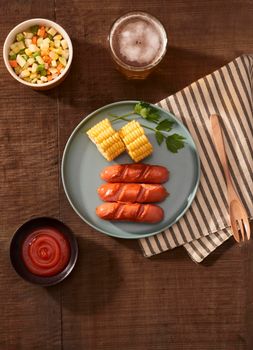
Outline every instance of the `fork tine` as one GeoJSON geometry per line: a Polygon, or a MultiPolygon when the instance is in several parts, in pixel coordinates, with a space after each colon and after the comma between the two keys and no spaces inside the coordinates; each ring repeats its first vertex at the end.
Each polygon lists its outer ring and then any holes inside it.
{"type": "Polygon", "coordinates": [[[249,240],[251,235],[250,231],[250,227],[248,218],[244,219],[246,220],[242,220],[243,222],[247,237],[248,241],[249,240]]]}
{"type": "Polygon", "coordinates": [[[238,222],[239,226],[242,239],[243,242],[245,239],[245,231],[244,233],[245,230],[242,219],[239,219],[238,222]]]}
{"type": "Polygon", "coordinates": [[[239,243],[240,241],[238,229],[236,221],[231,219],[231,226],[233,235],[235,240],[239,243]]]}

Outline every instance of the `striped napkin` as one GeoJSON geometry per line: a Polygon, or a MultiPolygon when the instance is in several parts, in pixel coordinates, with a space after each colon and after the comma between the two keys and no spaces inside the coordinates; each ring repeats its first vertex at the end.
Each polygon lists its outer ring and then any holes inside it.
{"type": "Polygon", "coordinates": [[[229,217],[225,179],[223,174],[222,167],[212,140],[211,129],[209,118],[214,113],[220,115],[223,121],[223,130],[230,169],[233,181],[240,197],[251,219],[253,215],[253,102],[252,96],[253,72],[253,55],[243,55],[222,68],[192,84],[176,94],[161,101],[158,105],[171,112],[186,125],[194,140],[198,150],[201,162],[201,176],[199,188],[191,207],[179,221],[167,230],[149,238],[144,238],[139,241],[144,254],[147,257],[172,249],[179,246],[183,245],[192,259],[196,262],[200,262],[232,235],[229,223],[229,217]]]}

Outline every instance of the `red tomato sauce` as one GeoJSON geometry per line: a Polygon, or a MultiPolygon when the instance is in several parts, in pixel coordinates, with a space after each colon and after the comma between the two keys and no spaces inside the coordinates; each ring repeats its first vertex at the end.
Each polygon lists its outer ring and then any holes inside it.
{"type": "Polygon", "coordinates": [[[50,227],[42,227],[34,230],[27,236],[23,243],[22,248],[22,258],[25,265],[30,272],[36,275],[41,276],[53,276],[61,272],[67,265],[69,261],[70,257],[70,246],[68,241],[61,232],[54,228],[50,227]]]}

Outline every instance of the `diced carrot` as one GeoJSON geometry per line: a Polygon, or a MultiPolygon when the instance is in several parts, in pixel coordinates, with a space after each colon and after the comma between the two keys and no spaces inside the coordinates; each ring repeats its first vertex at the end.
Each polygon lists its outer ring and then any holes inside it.
{"type": "Polygon", "coordinates": [[[42,56],[42,58],[44,61],[45,62],[50,64],[51,62],[51,57],[47,56],[49,55],[46,55],[42,56]]]}
{"type": "Polygon", "coordinates": [[[16,68],[18,65],[16,60],[10,60],[9,62],[11,66],[11,67],[16,68]]]}
{"type": "Polygon", "coordinates": [[[38,31],[38,36],[43,37],[45,36],[45,27],[43,26],[41,26],[38,31]]]}
{"type": "Polygon", "coordinates": [[[32,43],[36,45],[37,43],[37,36],[33,36],[32,39],[32,43]]]}
{"type": "Polygon", "coordinates": [[[47,77],[48,81],[51,81],[52,79],[52,75],[48,75],[47,77]]]}
{"type": "Polygon", "coordinates": [[[56,67],[59,73],[60,71],[64,66],[60,63],[60,65],[59,63],[57,67],[56,67]]]}
{"type": "Polygon", "coordinates": [[[47,56],[48,54],[48,50],[41,50],[41,57],[47,56]]]}

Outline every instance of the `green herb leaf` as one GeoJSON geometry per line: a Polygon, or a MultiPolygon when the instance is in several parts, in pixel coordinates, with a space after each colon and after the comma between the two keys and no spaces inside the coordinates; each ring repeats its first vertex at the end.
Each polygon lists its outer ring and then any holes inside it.
{"type": "Polygon", "coordinates": [[[159,123],[156,127],[157,130],[166,131],[170,131],[172,128],[174,124],[174,121],[167,119],[165,119],[160,122],[159,123]]]}
{"type": "Polygon", "coordinates": [[[134,108],[135,113],[140,114],[142,113],[140,112],[144,109],[147,109],[151,106],[147,103],[143,102],[140,102],[136,104],[134,108]]]}
{"type": "Polygon", "coordinates": [[[146,120],[153,122],[158,122],[160,118],[160,117],[157,113],[156,111],[155,113],[151,113],[147,114],[146,118],[144,119],[148,119],[146,120]]]}
{"type": "Polygon", "coordinates": [[[160,118],[159,112],[153,107],[149,104],[144,102],[139,102],[139,103],[135,105],[134,111],[135,113],[140,115],[141,116],[145,119],[152,122],[158,122],[158,121],[160,118]]]}
{"type": "Polygon", "coordinates": [[[160,131],[156,131],[155,134],[156,139],[158,144],[161,145],[162,144],[164,140],[164,136],[160,131]]]}
{"type": "Polygon", "coordinates": [[[179,149],[185,148],[184,147],[184,142],[185,138],[181,135],[177,134],[172,134],[166,138],[166,143],[167,149],[173,153],[177,153],[179,149]]]}

